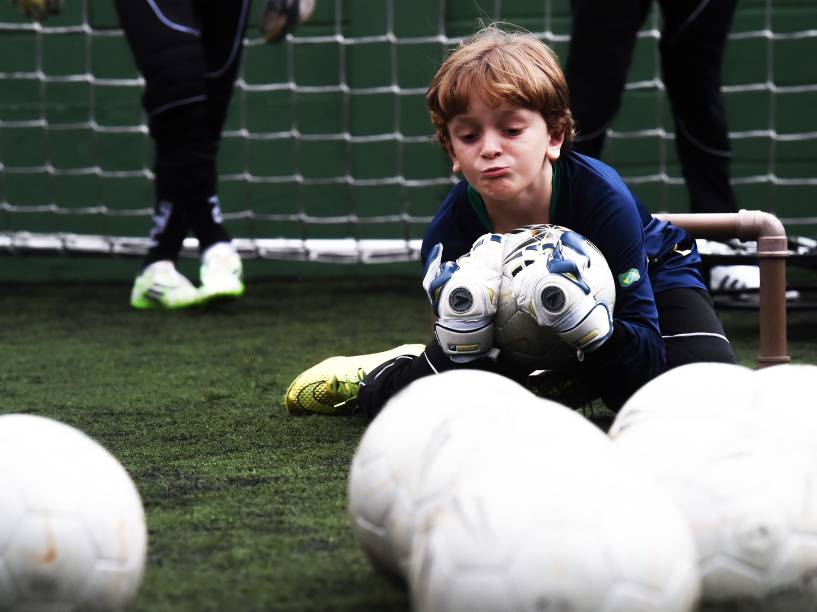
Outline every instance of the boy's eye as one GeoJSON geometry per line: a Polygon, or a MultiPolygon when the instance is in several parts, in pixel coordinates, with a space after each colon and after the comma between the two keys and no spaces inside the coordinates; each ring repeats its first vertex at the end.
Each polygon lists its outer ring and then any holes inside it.
{"type": "Polygon", "coordinates": [[[465,132],[457,135],[460,140],[467,143],[474,142],[478,138],[478,134],[475,132],[465,132]]]}
{"type": "Polygon", "coordinates": [[[520,135],[523,131],[523,127],[508,127],[503,130],[506,135],[512,136],[516,136],[520,135]]]}

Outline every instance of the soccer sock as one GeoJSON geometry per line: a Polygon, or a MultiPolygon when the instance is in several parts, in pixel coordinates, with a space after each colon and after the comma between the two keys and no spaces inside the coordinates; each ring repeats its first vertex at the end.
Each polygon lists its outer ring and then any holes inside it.
{"type": "Polygon", "coordinates": [[[168,201],[164,200],[157,203],[156,209],[153,218],[153,226],[150,232],[150,246],[142,267],[146,267],[157,261],[165,260],[176,261],[187,233],[187,225],[184,215],[180,209],[168,201]]]}
{"type": "Polygon", "coordinates": [[[190,203],[185,211],[194,235],[199,239],[199,247],[201,252],[216,242],[229,242],[231,237],[224,226],[217,195],[213,195],[203,202],[190,203]]]}
{"type": "MultiPolygon", "coordinates": [[[[150,117],[150,129],[156,143],[156,160],[155,167],[157,200],[173,203],[173,215],[178,214],[183,221],[185,231],[189,228],[198,239],[202,250],[215,243],[231,239],[224,226],[216,191],[217,175],[216,168],[217,142],[211,133],[209,111],[204,102],[179,105],[150,117]]],[[[174,244],[168,241],[167,250],[174,244]]]]}

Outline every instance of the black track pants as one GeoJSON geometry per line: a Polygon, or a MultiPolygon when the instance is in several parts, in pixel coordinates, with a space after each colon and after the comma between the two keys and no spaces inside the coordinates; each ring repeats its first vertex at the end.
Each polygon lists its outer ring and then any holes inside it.
{"type": "MultiPolygon", "coordinates": [[[[737,0],[659,0],[664,22],[660,41],[661,71],[675,122],[676,147],[689,194],[691,212],[737,212],[737,203],[729,181],[731,155],[725,109],[721,93],[721,72],[726,44],[737,0]]],[[[606,131],[618,111],[637,37],[652,4],[652,0],[571,0],[572,30],[566,73],[571,95],[571,105],[579,133],[573,147],[579,152],[598,158],[601,154],[606,131]]]]}
{"type": "Polygon", "coordinates": [[[155,147],[155,166],[156,214],[152,233],[153,245],[147,260],[175,259],[188,230],[192,229],[204,247],[212,243],[229,238],[221,223],[217,192],[216,155],[242,53],[249,0],[212,1],[205,0],[116,0],[117,11],[136,64],[145,79],[145,88],[142,101],[155,147]]]}

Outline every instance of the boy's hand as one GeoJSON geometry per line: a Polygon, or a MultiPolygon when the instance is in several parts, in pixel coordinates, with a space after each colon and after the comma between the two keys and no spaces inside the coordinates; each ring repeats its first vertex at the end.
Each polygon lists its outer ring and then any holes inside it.
{"type": "Polygon", "coordinates": [[[553,328],[565,342],[583,353],[595,350],[609,338],[613,331],[612,314],[606,304],[595,299],[591,289],[581,276],[588,263],[562,257],[561,242],[554,249],[536,252],[530,249],[526,250],[527,258],[526,265],[513,279],[513,294],[520,309],[528,312],[535,317],[539,325],[553,328]]]}
{"type": "Polygon", "coordinates": [[[267,42],[273,43],[282,40],[288,33],[293,31],[298,25],[308,20],[313,12],[316,0],[265,0],[259,23],[259,29],[267,42]]]}
{"type": "Polygon", "coordinates": [[[502,273],[504,236],[490,233],[482,236],[474,244],[470,252],[458,258],[456,262],[442,262],[442,245],[438,244],[432,250],[423,283],[437,318],[435,325],[435,335],[443,351],[455,361],[462,362],[490,354],[493,348],[493,317],[496,312],[499,289],[502,273]]]}
{"type": "Polygon", "coordinates": [[[12,0],[12,4],[24,15],[35,20],[40,21],[44,19],[49,15],[57,14],[61,12],[63,5],[63,0],[12,0]]]}

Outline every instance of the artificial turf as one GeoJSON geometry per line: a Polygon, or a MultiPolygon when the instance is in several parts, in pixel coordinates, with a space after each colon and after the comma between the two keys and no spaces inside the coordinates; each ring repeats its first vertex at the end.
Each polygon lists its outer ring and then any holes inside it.
{"type": "MultiPolygon", "coordinates": [[[[132,609],[148,611],[259,610],[407,610],[406,592],[375,574],[353,540],[346,513],[346,477],[350,460],[367,423],[362,417],[287,416],[281,401],[287,385],[300,371],[329,355],[377,352],[405,342],[424,342],[429,338],[430,320],[424,295],[415,278],[262,279],[252,281],[243,300],[222,307],[182,312],[135,311],[128,308],[128,283],[7,283],[0,286],[0,413],[25,412],[56,418],[84,431],[103,444],[126,466],[141,493],[148,520],[149,548],[145,580],[132,609]]],[[[723,312],[722,317],[742,364],[753,366],[758,345],[756,311],[723,312]]],[[[817,322],[807,310],[789,314],[789,351],[795,362],[817,363],[817,322]]]]}

